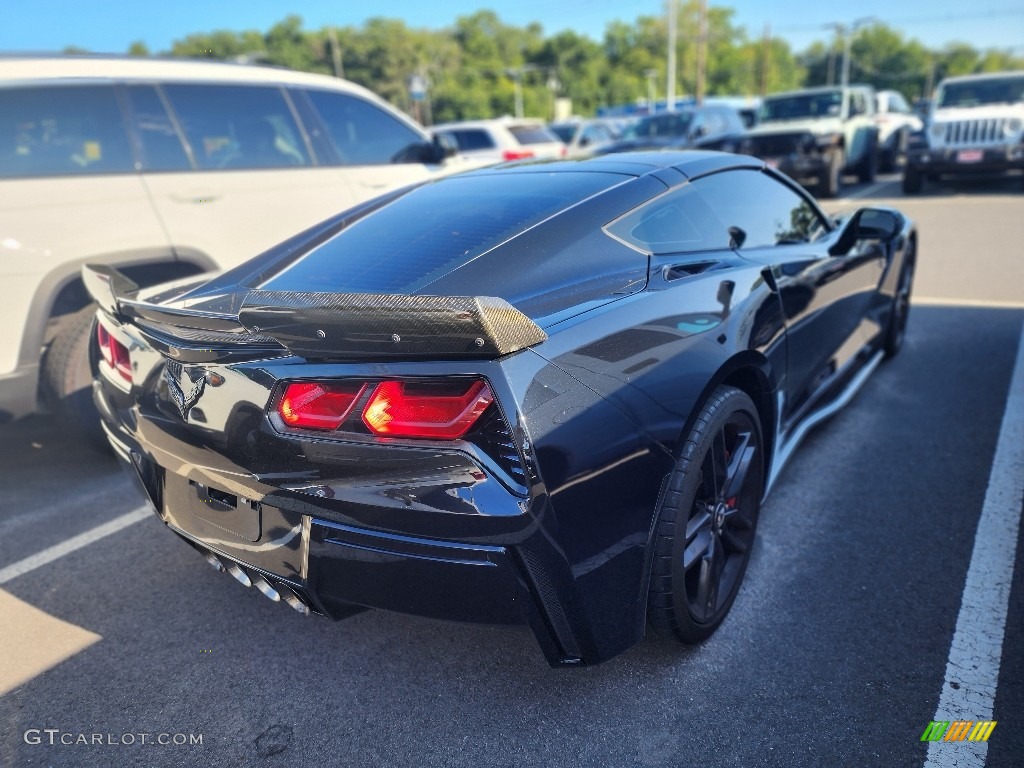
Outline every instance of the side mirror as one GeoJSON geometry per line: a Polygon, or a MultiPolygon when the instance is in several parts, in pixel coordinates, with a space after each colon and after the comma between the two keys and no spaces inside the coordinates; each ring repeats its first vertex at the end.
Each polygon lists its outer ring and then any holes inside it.
{"type": "Polygon", "coordinates": [[[708,135],[709,131],[708,126],[703,124],[695,127],[691,130],[690,135],[690,139],[698,139],[708,135]]]}
{"type": "Polygon", "coordinates": [[[847,255],[858,241],[870,239],[881,240],[887,240],[896,236],[902,229],[904,220],[901,214],[894,209],[882,208],[863,208],[854,213],[842,226],[840,233],[835,243],[830,247],[829,252],[831,256],[838,256],[847,255]]]}
{"type": "Polygon", "coordinates": [[[452,133],[444,131],[440,131],[434,134],[433,144],[436,150],[436,154],[437,162],[442,162],[447,159],[453,157],[459,153],[459,148],[458,141],[452,133]]]}

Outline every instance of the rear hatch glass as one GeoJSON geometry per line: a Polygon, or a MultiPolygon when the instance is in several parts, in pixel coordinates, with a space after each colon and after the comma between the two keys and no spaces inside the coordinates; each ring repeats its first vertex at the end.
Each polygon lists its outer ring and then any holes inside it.
{"type": "Polygon", "coordinates": [[[556,143],[561,140],[544,126],[510,126],[509,130],[519,143],[523,145],[551,143],[556,143]]]}
{"type": "MultiPolygon", "coordinates": [[[[266,290],[362,293],[406,294],[417,291],[527,229],[574,204],[623,181],[620,175],[599,173],[530,173],[455,176],[413,189],[387,206],[357,221],[314,249],[261,286],[266,290]]],[[[501,285],[480,285],[477,295],[502,296],[501,285]]]]}

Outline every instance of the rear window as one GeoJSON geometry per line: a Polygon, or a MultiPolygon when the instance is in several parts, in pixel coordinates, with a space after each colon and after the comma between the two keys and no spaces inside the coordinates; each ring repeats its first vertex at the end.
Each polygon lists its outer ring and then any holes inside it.
{"type": "Polygon", "coordinates": [[[465,150],[489,149],[495,147],[495,143],[493,139],[486,130],[478,129],[459,129],[446,131],[454,136],[460,149],[465,150]]]}
{"type": "Polygon", "coordinates": [[[542,126],[510,126],[509,130],[518,142],[522,145],[539,144],[557,142],[561,140],[546,128],[542,126]]]}
{"type": "Polygon", "coordinates": [[[57,87],[0,89],[0,178],[35,176],[77,175],[134,171],[134,166],[127,137],[113,88],[109,86],[55,86],[57,87]]]}
{"type": "MultiPolygon", "coordinates": [[[[513,236],[577,202],[621,182],[621,176],[597,173],[523,173],[452,177],[414,189],[383,208],[349,226],[262,286],[268,290],[369,293],[414,293],[513,236]]],[[[480,295],[500,295],[501,286],[480,286],[480,295]]]]}

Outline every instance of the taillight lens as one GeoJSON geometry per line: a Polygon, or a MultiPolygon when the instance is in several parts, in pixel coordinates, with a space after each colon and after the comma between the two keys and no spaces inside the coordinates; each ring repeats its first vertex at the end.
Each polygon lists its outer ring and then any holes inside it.
{"type": "Polygon", "coordinates": [[[125,381],[132,382],[132,372],[129,351],[127,347],[112,336],[102,324],[97,323],[97,340],[99,349],[104,360],[110,367],[114,368],[125,381]]]}
{"type": "Polygon", "coordinates": [[[534,157],[534,152],[531,150],[505,150],[502,155],[504,161],[512,161],[516,160],[529,159],[534,157]]]}
{"type": "Polygon", "coordinates": [[[335,430],[341,426],[367,386],[362,383],[340,383],[296,382],[288,385],[278,403],[277,410],[285,424],[294,427],[321,430],[335,430]]]}
{"type": "Polygon", "coordinates": [[[459,439],[468,431],[493,401],[493,396],[487,384],[480,380],[433,383],[386,381],[378,384],[363,411],[362,420],[372,433],[380,436],[446,439],[459,439]]]}

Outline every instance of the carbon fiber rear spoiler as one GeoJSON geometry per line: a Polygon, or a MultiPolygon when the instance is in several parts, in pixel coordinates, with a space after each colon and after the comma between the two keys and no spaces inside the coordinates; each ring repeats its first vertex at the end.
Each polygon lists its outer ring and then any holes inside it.
{"type": "Polygon", "coordinates": [[[140,286],[120,272],[113,266],[101,264],[99,265],[83,265],[81,273],[84,286],[93,299],[106,311],[115,316],[120,314],[119,301],[138,291],[140,286]]]}
{"type": "Polygon", "coordinates": [[[539,326],[503,299],[492,297],[469,297],[252,291],[244,299],[237,319],[249,332],[273,338],[296,355],[319,359],[421,359],[454,358],[483,359],[503,356],[544,341],[548,336],[539,326]]]}

